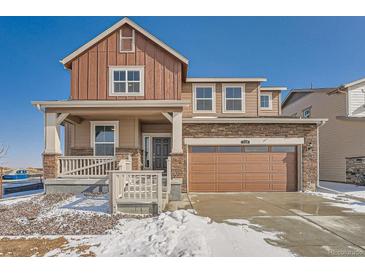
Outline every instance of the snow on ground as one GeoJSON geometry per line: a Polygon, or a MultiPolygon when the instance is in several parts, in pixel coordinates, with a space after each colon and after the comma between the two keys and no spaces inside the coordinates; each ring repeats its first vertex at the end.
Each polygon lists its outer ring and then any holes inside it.
{"type": "Polygon", "coordinates": [[[341,183],[325,181],[320,181],[319,186],[333,191],[342,193],[359,198],[364,198],[365,200],[365,186],[357,186],[359,185],[341,183]]]}
{"type": "Polygon", "coordinates": [[[104,215],[109,213],[109,198],[107,194],[97,195],[85,195],[81,194],[79,195],[75,195],[64,201],[58,204],[53,208],[49,211],[39,217],[42,218],[47,218],[61,216],[68,214],[97,214],[104,215]]]}
{"type": "Polygon", "coordinates": [[[365,202],[362,202],[357,200],[351,199],[345,196],[346,193],[331,193],[311,192],[307,192],[311,194],[320,196],[326,199],[332,200],[334,202],[328,202],[329,205],[331,205],[344,208],[348,208],[350,212],[352,212],[365,213],[365,202]]]}
{"type": "Polygon", "coordinates": [[[162,213],[158,216],[146,218],[118,215],[110,216],[109,211],[108,195],[64,195],[48,194],[0,202],[0,208],[6,209],[0,217],[0,234],[4,237],[10,237],[32,239],[36,241],[51,240],[58,236],[64,238],[65,244],[49,249],[47,256],[76,256],[83,255],[110,256],[294,256],[290,251],[276,245],[279,234],[272,232],[265,232],[244,219],[234,220],[227,220],[223,223],[217,223],[206,217],[195,215],[193,210],[180,210],[162,213]]]}
{"type": "Polygon", "coordinates": [[[0,206],[11,206],[22,202],[26,202],[31,200],[36,196],[41,195],[39,194],[32,195],[34,194],[26,196],[18,197],[19,196],[13,197],[7,198],[7,197],[3,199],[0,199],[0,206]]]}
{"type": "Polygon", "coordinates": [[[98,256],[294,256],[291,252],[286,249],[270,244],[266,241],[272,241],[277,239],[277,234],[269,232],[259,232],[247,226],[248,222],[244,220],[229,220],[234,224],[221,223],[217,223],[208,218],[195,215],[187,210],[178,210],[178,211],[162,213],[157,217],[143,219],[139,220],[135,219],[123,219],[119,221],[118,225],[107,234],[98,236],[70,236],[66,238],[69,243],[63,248],[54,250],[45,255],[50,256],[76,256],[91,252],[98,256]]]}

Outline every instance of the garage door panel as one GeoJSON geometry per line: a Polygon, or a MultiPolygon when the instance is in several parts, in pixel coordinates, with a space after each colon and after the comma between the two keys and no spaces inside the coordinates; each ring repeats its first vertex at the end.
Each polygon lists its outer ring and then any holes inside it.
{"type": "Polygon", "coordinates": [[[214,172],[217,167],[216,165],[212,164],[204,164],[200,163],[198,164],[192,164],[190,168],[192,172],[214,172]]]}
{"type": "Polygon", "coordinates": [[[244,161],[247,162],[269,162],[270,160],[270,155],[267,153],[244,153],[244,161]]]}
{"type": "Polygon", "coordinates": [[[215,173],[209,172],[211,173],[201,172],[195,172],[190,175],[190,180],[194,181],[192,182],[200,183],[207,182],[211,183],[215,183],[215,177],[216,177],[215,173]]]}
{"type": "Polygon", "coordinates": [[[245,183],[244,185],[245,189],[243,190],[253,192],[258,192],[262,191],[263,192],[267,191],[271,191],[271,184],[267,183],[245,183]]]}
{"type": "Polygon", "coordinates": [[[204,192],[231,192],[252,191],[256,192],[277,191],[296,191],[297,186],[297,156],[296,152],[285,152],[286,149],[274,147],[277,152],[271,152],[271,150],[259,152],[242,152],[238,149],[233,153],[229,152],[230,148],[221,149],[221,146],[208,152],[201,153],[199,152],[189,153],[189,191],[204,192]]]}
{"type": "Polygon", "coordinates": [[[191,185],[190,184],[189,188],[191,192],[216,192],[215,184],[201,184],[195,183],[191,185]]]}
{"type": "Polygon", "coordinates": [[[244,173],[244,182],[247,183],[270,183],[271,181],[271,174],[269,173],[244,173]]]}
{"type": "Polygon", "coordinates": [[[197,164],[201,163],[206,164],[210,163],[215,164],[216,162],[216,158],[214,157],[214,153],[213,155],[210,153],[206,153],[202,154],[194,154],[193,158],[192,156],[191,159],[191,163],[193,164],[197,164]]]}
{"type": "Polygon", "coordinates": [[[218,184],[217,187],[217,191],[220,192],[238,192],[242,191],[242,185],[239,183],[233,183],[225,182],[221,184],[218,184]]]}
{"type": "Polygon", "coordinates": [[[287,184],[285,183],[275,183],[273,184],[272,185],[272,190],[275,191],[287,191],[287,184]]]}
{"type": "Polygon", "coordinates": [[[221,164],[216,167],[218,172],[221,173],[241,172],[243,171],[243,168],[242,163],[235,163],[233,164],[221,164]]]}
{"type": "Polygon", "coordinates": [[[217,157],[217,162],[220,163],[241,163],[242,161],[242,155],[239,153],[218,153],[216,157],[217,157]]]}
{"type": "Polygon", "coordinates": [[[223,174],[219,173],[217,176],[217,182],[218,184],[228,182],[233,183],[238,182],[236,183],[241,183],[242,181],[242,177],[243,177],[242,173],[231,173],[223,174]]]}
{"type": "Polygon", "coordinates": [[[247,172],[259,172],[257,173],[266,172],[270,172],[270,166],[269,164],[259,163],[245,163],[244,166],[244,171],[247,172]]]}

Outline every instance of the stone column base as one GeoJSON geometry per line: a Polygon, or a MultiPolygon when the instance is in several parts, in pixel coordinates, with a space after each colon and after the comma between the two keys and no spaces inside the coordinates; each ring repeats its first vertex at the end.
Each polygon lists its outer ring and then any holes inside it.
{"type": "Polygon", "coordinates": [[[45,179],[54,179],[58,177],[59,163],[59,158],[61,155],[62,154],[58,154],[52,153],[54,154],[48,153],[43,153],[43,175],[45,179]]]}

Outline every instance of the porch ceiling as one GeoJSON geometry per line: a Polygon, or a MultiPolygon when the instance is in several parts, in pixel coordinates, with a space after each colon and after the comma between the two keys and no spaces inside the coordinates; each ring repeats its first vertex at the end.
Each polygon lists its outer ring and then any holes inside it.
{"type": "MultiPolygon", "coordinates": [[[[141,111],[133,110],[117,110],[113,110],[97,111],[89,111],[81,110],[83,111],[68,110],[67,113],[69,113],[69,117],[71,117],[83,120],[116,120],[122,117],[126,117],[137,118],[142,122],[155,123],[169,123],[169,121],[165,118],[160,110],[149,111],[145,110],[139,110],[141,111]]],[[[60,113],[62,112],[57,112],[60,113]]]]}

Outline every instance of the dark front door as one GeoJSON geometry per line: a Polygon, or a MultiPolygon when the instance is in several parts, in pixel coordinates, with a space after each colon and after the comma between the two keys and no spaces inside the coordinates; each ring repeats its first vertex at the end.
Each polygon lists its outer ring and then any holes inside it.
{"type": "Polygon", "coordinates": [[[170,153],[171,145],[171,138],[167,137],[153,137],[153,160],[152,158],[153,164],[153,169],[156,170],[165,170],[167,169],[167,165],[166,161],[170,153]]]}

